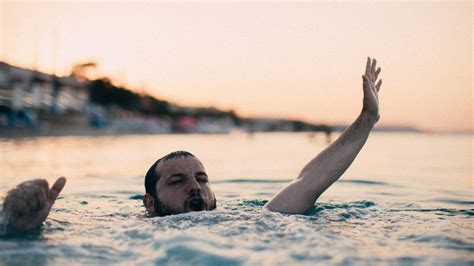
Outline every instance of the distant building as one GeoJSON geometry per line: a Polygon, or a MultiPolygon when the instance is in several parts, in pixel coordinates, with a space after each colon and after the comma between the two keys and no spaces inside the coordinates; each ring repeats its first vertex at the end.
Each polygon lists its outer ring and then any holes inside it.
{"type": "Polygon", "coordinates": [[[256,119],[247,119],[243,126],[244,130],[248,131],[249,132],[270,132],[275,131],[286,132],[290,132],[295,131],[295,129],[292,121],[288,121],[279,119],[263,118],[260,118],[256,119]]]}
{"type": "Polygon", "coordinates": [[[137,133],[158,134],[178,132],[183,133],[229,133],[235,126],[234,120],[239,118],[232,112],[226,112],[213,108],[199,108],[183,107],[145,95],[138,94],[125,88],[116,87],[106,78],[93,81],[81,82],[73,76],[61,77],[10,65],[4,62],[0,62],[0,130],[0,136],[4,136],[51,134],[95,134],[99,132],[106,133],[137,133]]]}
{"type": "Polygon", "coordinates": [[[0,61],[0,112],[20,112],[26,110],[36,112],[42,111],[47,112],[63,113],[68,112],[79,113],[83,112],[88,102],[88,90],[84,82],[80,82],[73,77],[59,77],[32,70],[12,66],[0,61]]]}

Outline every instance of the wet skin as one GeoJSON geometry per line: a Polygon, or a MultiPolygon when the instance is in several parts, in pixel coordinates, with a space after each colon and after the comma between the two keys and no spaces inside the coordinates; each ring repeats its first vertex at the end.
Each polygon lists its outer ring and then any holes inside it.
{"type": "Polygon", "coordinates": [[[5,199],[2,212],[8,216],[9,228],[10,230],[25,231],[40,227],[48,215],[56,199],[66,183],[66,178],[60,177],[50,189],[47,180],[40,179],[23,182],[13,189],[9,191],[5,199]]]}
{"type": "Polygon", "coordinates": [[[189,157],[176,158],[160,162],[155,169],[159,173],[160,178],[156,184],[156,191],[160,204],[158,205],[154,202],[156,199],[147,193],[144,198],[144,203],[146,208],[149,213],[157,213],[156,208],[162,208],[160,211],[166,215],[171,214],[184,213],[193,211],[212,210],[215,206],[215,196],[209,184],[209,179],[203,165],[197,158],[189,156],[189,157]]]}

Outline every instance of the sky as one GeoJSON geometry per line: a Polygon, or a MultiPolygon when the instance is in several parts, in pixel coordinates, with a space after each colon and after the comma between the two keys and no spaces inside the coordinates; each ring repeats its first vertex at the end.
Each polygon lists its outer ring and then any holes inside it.
{"type": "Polygon", "coordinates": [[[347,124],[353,121],[362,109],[362,80],[367,56],[376,58],[382,69],[380,76],[384,82],[379,96],[381,117],[379,125],[409,125],[432,131],[473,130],[472,35],[472,5],[471,1],[457,2],[326,2],[159,2],[43,2],[39,1],[19,2],[0,0],[0,60],[19,66],[67,76],[73,64],[90,60],[98,62],[98,73],[111,77],[119,84],[184,105],[199,106],[213,106],[224,109],[234,109],[240,116],[301,119],[308,122],[339,124],[347,124]]]}

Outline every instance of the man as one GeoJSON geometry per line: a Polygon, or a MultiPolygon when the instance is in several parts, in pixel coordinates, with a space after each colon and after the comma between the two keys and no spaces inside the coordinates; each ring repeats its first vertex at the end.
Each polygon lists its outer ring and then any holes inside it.
{"type": "MultiPolygon", "coordinates": [[[[313,206],[317,198],[339,178],[351,164],[365,143],[371,130],[379,118],[378,92],[381,86],[381,80],[377,81],[381,68],[376,69],[376,60],[368,58],[365,73],[362,77],[364,94],[362,111],[353,124],[333,143],[307,164],[302,170],[298,177],[270,200],[265,207],[271,211],[293,214],[303,213],[313,206]]],[[[146,192],[143,201],[147,211],[151,216],[160,216],[197,211],[212,210],[216,208],[216,198],[209,184],[209,179],[203,165],[195,156],[188,152],[179,151],[168,154],[153,164],[148,171],[145,178],[145,186],[146,192]]],[[[47,216],[55,200],[66,183],[66,179],[61,176],[49,190],[48,183],[44,180],[35,180],[22,183],[8,193],[4,202],[3,211],[0,216],[0,236],[3,227],[3,232],[14,231],[26,231],[40,227],[47,216]]]]}
{"type": "Polygon", "coordinates": [[[145,180],[145,187],[146,193],[144,196],[143,202],[149,214],[163,216],[194,211],[212,210],[216,208],[216,201],[215,196],[209,184],[209,180],[203,165],[193,154],[183,151],[178,151],[169,154],[160,159],[151,166],[146,175],[145,180]]]}

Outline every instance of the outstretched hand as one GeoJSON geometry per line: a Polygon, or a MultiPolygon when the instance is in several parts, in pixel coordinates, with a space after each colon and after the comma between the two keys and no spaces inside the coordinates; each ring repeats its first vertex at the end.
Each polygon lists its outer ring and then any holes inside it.
{"type": "Polygon", "coordinates": [[[376,69],[376,65],[377,61],[375,59],[371,60],[370,57],[367,60],[365,75],[362,76],[363,80],[363,87],[364,93],[363,104],[363,108],[362,112],[364,112],[375,119],[375,121],[379,121],[379,108],[378,93],[380,89],[382,82],[381,78],[377,83],[378,76],[381,72],[381,68],[376,69]]]}
{"type": "Polygon", "coordinates": [[[3,212],[9,216],[9,228],[18,231],[26,231],[40,227],[48,215],[54,202],[65,185],[67,179],[61,176],[53,185],[50,190],[47,181],[42,179],[27,181],[20,184],[15,188],[9,191],[3,205],[3,212]]]}

